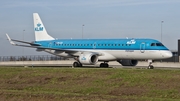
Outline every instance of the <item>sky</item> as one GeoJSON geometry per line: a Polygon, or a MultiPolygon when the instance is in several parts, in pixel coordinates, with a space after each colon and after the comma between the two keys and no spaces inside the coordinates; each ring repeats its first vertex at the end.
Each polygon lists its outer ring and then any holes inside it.
{"type": "Polygon", "coordinates": [[[36,49],[18,47],[10,45],[5,35],[7,32],[11,38],[14,39],[29,41],[29,42],[34,41],[33,15],[34,12],[39,14],[48,33],[55,38],[64,39],[81,39],[83,34],[84,39],[101,38],[105,39],[114,38],[150,38],[155,39],[161,41],[165,46],[171,50],[177,50],[177,42],[180,37],[180,0],[2,0],[0,4],[0,56],[10,56],[33,55],[48,55],[43,52],[37,52],[36,49]],[[161,38],[161,32],[162,34],[162,41],[161,38]]]}

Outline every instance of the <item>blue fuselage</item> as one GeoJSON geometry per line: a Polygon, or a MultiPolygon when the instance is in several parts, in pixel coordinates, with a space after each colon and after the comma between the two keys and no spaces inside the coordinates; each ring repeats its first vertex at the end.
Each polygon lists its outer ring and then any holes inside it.
{"type": "Polygon", "coordinates": [[[65,39],[64,40],[60,40],[46,41],[39,41],[35,43],[41,44],[44,48],[45,47],[60,49],[86,49],[103,50],[168,50],[167,48],[158,41],[153,39],[67,39],[69,40],[65,39]]]}

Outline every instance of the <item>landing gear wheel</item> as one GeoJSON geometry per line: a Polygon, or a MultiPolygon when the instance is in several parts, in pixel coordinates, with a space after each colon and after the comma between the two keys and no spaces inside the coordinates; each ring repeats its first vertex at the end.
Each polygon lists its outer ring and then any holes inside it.
{"type": "Polygon", "coordinates": [[[109,66],[106,62],[105,67],[109,67],[109,66]]]}
{"type": "Polygon", "coordinates": [[[78,62],[74,62],[73,65],[73,67],[82,67],[82,64],[78,62]]]}
{"type": "Polygon", "coordinates": [[[79,63],[79,67],[82,67],[82,65],[83,64],[79,63]]]}
{"type": "Polygon", "coordinates": [[[101,62],[100,67],[104,67],[104,63],[102,63],[101,62]]]}
{"type": "Polygon", "coordinates": [[[149,65],[148,68],[149,69],[154,69],[154,66],[153,65],[149,65]]]}
{"type": "Polygon", "coordinates": [[[78,62],[74,62],[73,65],[73,67],[78,67],[79,63],[78,62]]]}
{"type": "Polygon", "coordinates": [[[101,62],[100,67],[108,67],[110,66],[106,63],[102,63],[101,62]]]}

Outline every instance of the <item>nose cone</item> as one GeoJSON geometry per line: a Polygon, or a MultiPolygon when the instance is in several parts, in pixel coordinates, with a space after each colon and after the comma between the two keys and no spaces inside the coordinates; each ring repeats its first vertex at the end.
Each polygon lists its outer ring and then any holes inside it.
{"type": "Polygon", "coordinates": [[[166,52],[162,52],[164,53],[162,54],[164,58],[171,58],[173,55],[171,51],[164,51],[166,52]]]}

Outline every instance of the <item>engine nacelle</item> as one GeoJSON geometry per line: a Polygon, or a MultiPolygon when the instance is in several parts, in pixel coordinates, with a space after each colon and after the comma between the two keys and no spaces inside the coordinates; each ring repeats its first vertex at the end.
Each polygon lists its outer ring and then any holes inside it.
{"type": "Polygon", "coordinates": [[[130,60],[127,59],[123,60],[116,60],[123,66],[135,66],[139,63],[138,62],[137,60],[130,60]]]}
{"type": "Polygon", "coordinates": [[[79,60],[81,64],[85,64],[90,65],[96,64],[98,62],[98,58],[97,54],[92,53],[88,53],[86,54],[82,54],[79,56],[79,60]]]}

